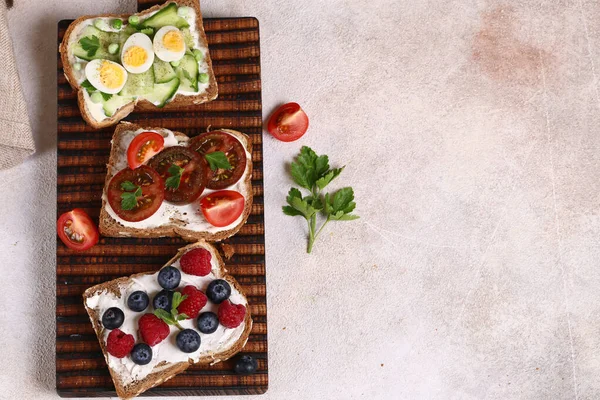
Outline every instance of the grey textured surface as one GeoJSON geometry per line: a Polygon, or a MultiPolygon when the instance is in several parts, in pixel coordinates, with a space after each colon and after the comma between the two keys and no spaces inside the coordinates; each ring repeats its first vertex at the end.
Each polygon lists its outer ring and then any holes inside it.
{"type": "MultiPolygon", "coordinates": [[[[265,138],[265,200],[269,306],[270,390],[262,399],[594,399],[600,397],[600,336],[598,331],[600,272],[599,145],[600,6],[585,0],[547,2],[373,1],[329,1],[325,8],[320,1],[203,1],[205,16],[257,16],[261,23],[264,116],[281,102],[298,101],[312,118],[309,133],[297,143],[287,144],[265,138]],[[360,221],[331,224],[311,255],[305,254],[305,227],[301,220],[284,216],[279,210],[291,183],[284,168],[304,143],[347,167],[336,185],[354,185],[360,221]]],[[[133,1],[18,1],[7,15],[39,152],[20,167],[0,173],[0,234],[4,286],[0,293],[0,399],[54,399],[55,110],[55,22],[82,14],[135,9],[133,1]]]]}

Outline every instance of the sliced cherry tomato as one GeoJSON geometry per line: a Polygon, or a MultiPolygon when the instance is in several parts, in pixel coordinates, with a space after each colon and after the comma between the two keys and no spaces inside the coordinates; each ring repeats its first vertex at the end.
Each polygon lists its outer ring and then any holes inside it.
{"type": "Polygon", "coordinates": [[[127,153],[128,164],[131,169],[137,168],[162,150],[164,146],[164,138],[159,134],[155,132],[142,132],[133,139],[128,148],[127,153]]]}
{"type": "Polygon", "coordinates": [[[245,202],[243,195],[236,191],[226,190],[221,190],[209,194],[200,200],[200,207],[204,216],[213,226],[220,227],[228,226],[237,220],[244,210],[245,202]]]}
{"type": "Polygon", "coordinates": [[[57,232],[59,237],[65,245],[69,248],[77,251],[81,251],[89,249],[97,243],[99,239],[99,234],[98,229],[86,212],[81,209],[77,208],[65,213],[60,216],[57,222],[57,232]]]}
{"type": "Polygon", "coordinates": [[[207,163],[199,154],[185,147],[177,146],[167,148],[152,158],[148,163],[162,178],[165,183],[165,199],[176,204],[188,204],[198,199],[206,187],[209,170],[207,163]],[[183,169],[176,189],[172,184],[172,179],[178,179],[168,170],[174,165],[183,169]]]}
{"type": "Polygon", "coordinates": [[[134,170],[127,168],[121,171],[114,176],[109,183],[107,190],[107,195],[108,201],[111,207],[119,217],[126,221],[135,222],[143,220],[154,214],[159,208],[163,201],[165,196],[164,187],[164,182],[160,175],[153,169],[145,165],[142,165],[134,170]],[[134,195],[139,188],[141,192],[140,196],[134,195]],[[133,195],[133,205],[129,204],[126,200],[131,200],[133,195]]]}
{"type": "Polygon", "coordinates": [[[297,140],[305,134],[309,125],[309,120],[307,115],[297,103],[292,102],[283,105],[276,109],[269,119],[267,127],[270,134],[277,139],[284,142],[289,142],[297,140]]]}
{"type": "Polygon", "coordinates": [[[207,188],[212,189],[223,189],[236,183],[242,176],[246,168],[246,152],[241,142],[233,136],[225,132],[217,131],[205,133],[191,139],[188,147],[199,153],[203,156],[207,154],[219,151],[224,153],[233,169],[227,170],[219,168],[215,170],[210,170],[207,188]]]}

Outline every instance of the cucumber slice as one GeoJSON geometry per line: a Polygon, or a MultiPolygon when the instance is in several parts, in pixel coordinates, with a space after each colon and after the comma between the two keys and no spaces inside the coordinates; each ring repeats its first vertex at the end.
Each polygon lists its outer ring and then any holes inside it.
{"type": "Polygon", "coordinates": [[[153,70],[151,67],[149,70],[143,73],[136,74],[130,73],[128,75],[127,81],[125,85],[119,94],[121,96],[144,96],[150,93],[154,90],[154,75],[153,70]]]}
{"type": "Polygon", "coordinates": [[[188,49],[190,50],[194,48],[194,40],[189,28],[183,28],[185,29],[181,29],[187,49],[188,49]]]}
{"type": "Polygon", "coordinates": [[[155,84],[152,92],[144,96],[145,99],[151,102],[156,106],[160,108],[164,106],[176,93],[180,85],[180,81],[177,77],[168,82],[159,84],[155,84]]]}
{"type": "Polygon", "coordinates": [[[158,29],[164,26],[175,26],[180,29],[190,27],[186,20],[178,15],[177,12],[178,7],[175,3],[171,3],[153,15],[146,19],[139,25],[139,29],[150,27],[156,29],[158,29]]]}
{"type": "Polygon", "coordinates": [[[103,109],[106,115],[109,117],[113,116],[119,108],[134,100],[134,98],[127,96],[113,95],[111,98],[103,103],[103,109]]]}
{"type": "Polygon", "coordinates": [[[119,54],[111,54],[108,50],[108,46],[113,43],[119,43],[119,32],[104,32],[90,25],[83,29],[79,38],[89,37],[94,36],[98,37],[100,45],[93,56],[88,56],[87,51],[83,49],[79,41],[76,42],[72,45],[73,53],[76,57],[89,61],[95,59],[106,59],[117,62],[119,61],[119,54]]]}
{"type": "Polygon", "coordinates": [[[181,81],[181,85],[180,89],[183,91],[192,92],[198,92],[198,63],[194,56],[190,55],[184,55],[177,69],[178,76],[181,81]]]}
{"type": "Polygon", "coordinates": [[[154,75],[155,83],[165,83],[170,81],[177,76],[171,64],[167,62],[161,60],[156,57],[153,64],[154,75]]]}

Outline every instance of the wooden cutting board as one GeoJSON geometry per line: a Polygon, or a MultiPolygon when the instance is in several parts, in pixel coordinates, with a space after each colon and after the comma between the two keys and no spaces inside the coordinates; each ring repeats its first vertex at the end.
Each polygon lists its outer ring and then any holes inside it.
{"type": "MultiPolygon", "coordinates": [[[[223,242],[226,249],[235,253],[226,263],[227,268],[243,287],[248,297],[254,324],[250,338],[243,352],[258,359],[258,372],[250,376],[238,376],[232,372],[232,361],[227,361],[211,366],[194,367],[146,393],[146,395],[219,395],[262,394],[268,389],[266,287],[265,277],[261,91],[259,29],[256,18],[205,19],[204,24],[219,86],[219,98],[203,105],[166,111],[158,109],[148,112],[134,112],[125,119],[143,126],[160,126],[181,131],[192,137],[206,131],[207,127],[235,129],[250,134],[253,144],[253,189],[254,199],[251,216],[237,235],[223,242]]],[[[92,285],[138,272],[155,271],[168,261],[185,242],[179,239],[102,238],[96,246],[84,253],[72,253],[57,237],[56,272],[56,385],[59,396],[66,397],[116,396],[113,385],[96,337],[82,303],[81,293],[92,285]]],[[[113,129],[94,131],[81,118],[74,94],[64,77],[59,56],[58,61],[58,103],[57,216],[76,207],[84,209],[97,223],[101,202],[101,196],[113,129]]],[[[58,24],[58,40],[59,44],[70,21],[64,20],[58,24]]],[[[140,0],[140,9],[154,5],[154,1],[140,0]]]]}

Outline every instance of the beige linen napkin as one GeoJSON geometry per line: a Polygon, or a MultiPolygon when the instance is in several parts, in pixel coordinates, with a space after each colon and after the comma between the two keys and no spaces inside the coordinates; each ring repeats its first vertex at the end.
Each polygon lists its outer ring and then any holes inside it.
{"type": "Polygon", "coordinates": [[[6,5],[5,0],[0,0],[0,119],[0,169],[6,169],[21,163],[25,158],[34,153],[35,149],[25,101],[23,95],[16,66],[6,18],[6,5]]]}

